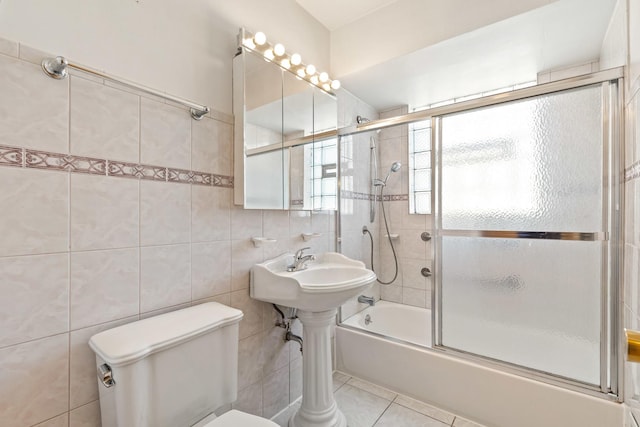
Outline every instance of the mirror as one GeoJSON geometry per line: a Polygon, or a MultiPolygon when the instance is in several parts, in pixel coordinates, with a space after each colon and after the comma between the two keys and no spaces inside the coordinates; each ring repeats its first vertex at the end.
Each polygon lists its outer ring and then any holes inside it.
{"type": "Polygon", "coordinates": [[[337,102],[335,96],[321,90],[249,49],[242,47],[234,60],[234,114],[235,118],[234,179],[234,202],[247,209],[310,210],[335,210],[337,206],[336,130],[337,126],[337,102]]]}

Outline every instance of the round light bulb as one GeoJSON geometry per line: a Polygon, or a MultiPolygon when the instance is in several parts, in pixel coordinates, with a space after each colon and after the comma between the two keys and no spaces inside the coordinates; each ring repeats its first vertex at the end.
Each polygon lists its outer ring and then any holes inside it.
{"type": "Polygon", "coordinates": [[[285,47],[281,44],[279,43],[274,46],[273,50],[276,56],[280,56],[284,55],[285,51],[285,47]]]}
{"type": "Polygon", "coordinates": [[[305,70],[303,68],[299,68],[296,73],[298,76],[304,78],[306,74],[305,75],[305,70]]]}
{"type": "Polygon", "coordinates": [[[289,59],[285,58],[281,60],[281,66],[286,69],[290,69],[291,65],[289,59]]]}
{"type": "Polygon", "coordinates": [[[315,74],[316,70],[316,67],[312,64],[308,64],[306,68],[306,73],[310,75],[311,75],[315,74]]]}
{"type": "Polygon", "coordinates": [[[254,36],[254,38],[255,44],[259,45],[263,45],[265,44],[267,39],[265,34],[262,32],[257,32],[254,36]]]}
{"type": "Polygon", "coordinates": [[[322,72],[319,74],[319,78],[320,82],[327,82],[329,80],[329,76],[328,73],[324,72],[322,72]]]}
{"type": "Polygon", "coordinates": [[[319,83],[319,79],[317,75],[312,75],[314,76],[311,76],[310,80],[314,85],[318,85],[319,83]]]}
{"type": "Polygon", "coordinates": [[[339,80],[333,80],[331,83],[331,88],[335,90],[339,89],[341,85],[339,80]]]}
{"type": "Polygon", "coordinates": [[[272,49],[266,49],[264,53],[264,57],[270,60],[273,60],[275,57],[273,53],[272,49]]]}
{"type": "Polygon", "coordinates": [[[331,87],[329,83],[324,83],[322,86],[323,89],[328,92],[329,90],[330,92],[331,87]]]}
{"type": "Polygon", "coordinates": [[[243,41],[243,45],[250,49],[255,49],[256,47],[255,42],[254,44],[253,39],[244,39],[243,41]]]}
{"type": "Polygon", "coordinates": [[[291,55],[291,59],[290,61],[292,65],[300,65],[302,61],[301,57],[302,56],[297,53],[293,53],[295,54],[291,55]]]}

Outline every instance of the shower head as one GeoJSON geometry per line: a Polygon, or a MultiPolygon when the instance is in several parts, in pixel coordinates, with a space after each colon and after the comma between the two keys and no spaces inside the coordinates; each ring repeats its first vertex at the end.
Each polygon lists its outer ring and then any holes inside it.
{"type": "Polygon", "coordinates": [[[356,120],[357,124],[361,124],[363,123],[370,122],[370,119],[366,118],[362,116],[358,115],[356,118],[356,120]]]}
{"type": "Polygon", "coordinates": [[[394,162],[391,166],[384,180],[376,179],[374,182],[374,186],[382,186],[382,187],[386,186],[388,178],[390,177],[391,173],[394,173],[400,170],[401,166],[401,162],[394,162]]]}

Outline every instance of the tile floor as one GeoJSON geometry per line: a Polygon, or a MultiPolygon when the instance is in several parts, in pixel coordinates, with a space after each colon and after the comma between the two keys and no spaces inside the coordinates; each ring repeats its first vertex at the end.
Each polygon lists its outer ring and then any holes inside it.
{"type": "MultiPolygon", "coordinates": [[[[335,371],[333,378],[334,382],[334,394],[338,405],[346,417],[350,427],[484,427],[480,425],[437,408],[391,391],[371,383],[335,371]]],[[[286,427],[289,417],[299,408],[299,402],[273,420],[282,427],[286,427]]]]}

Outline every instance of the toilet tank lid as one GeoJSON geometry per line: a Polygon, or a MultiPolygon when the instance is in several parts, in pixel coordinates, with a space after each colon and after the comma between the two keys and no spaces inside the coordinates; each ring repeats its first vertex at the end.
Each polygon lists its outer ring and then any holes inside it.
{"type": "Polygon", "coordinates": [[[239,322],[243,316],[242,311],[214,302],[210,302],[144,319],[101,332],[91,337],[89,344],[93,351],[112,367],[132,363],[149,355],[219,328],[239,322]]]}

